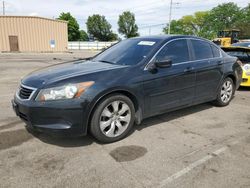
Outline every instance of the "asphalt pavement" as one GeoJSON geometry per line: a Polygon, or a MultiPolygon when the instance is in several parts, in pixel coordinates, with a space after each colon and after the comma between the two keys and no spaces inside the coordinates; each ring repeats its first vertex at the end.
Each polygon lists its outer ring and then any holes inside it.
{"type": "Polygon", "coordinates": [[[190,187],[221,188],[250,187],[250,88],[240,88],[229,106],[221,108],[207,103],[146,119],[139,125],[135,126],[128,137],[118,142],[110,144],[100,144],[91,136],[72,138],[58,138],[39,133],[30,133],[26,130],[25,125],[13,112],[10,103],[21,78],[32,71],[51,65],[84,57],[93,56],[96,52],[79,51],[74,53],[58,54],[0,54],[0,187],[102,187],[106,188],[131,187],[164,187],[185,188],[190,187]]]}

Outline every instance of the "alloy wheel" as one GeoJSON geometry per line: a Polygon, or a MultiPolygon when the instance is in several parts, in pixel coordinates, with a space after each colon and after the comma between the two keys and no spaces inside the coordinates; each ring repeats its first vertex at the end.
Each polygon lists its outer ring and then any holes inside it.
{"type": "Polygon", "coordinates": [[[233,93],[233,84],[228,80],[222,85],[221,94],[221,101],[224,103],[228,103],[226,102],[230,101],[231,98],[233,93]]]}
{"type": "Polygon", "coordinates": [[[110,137],[115,137],[119,136],[127,129],[131,119],[131,110],[127,104],[125,102],[121,101],[113,101],[113,102],[107,105],[103,110],[100,117],[99,123],[100,129],[105,136],[110,137]]]}

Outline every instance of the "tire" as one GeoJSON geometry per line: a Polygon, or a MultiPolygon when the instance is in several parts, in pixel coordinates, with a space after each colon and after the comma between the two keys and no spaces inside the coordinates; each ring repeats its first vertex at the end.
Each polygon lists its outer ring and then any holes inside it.
{"type": "Polygon", "coordinates": [[[217,106],[224,107],[222,106],[227,106],[229,104],[233,97],[235,92],[235,85],[232,79],[228,77],[224,79],[220,87],[217,95],[217,99],[214,102],[215,105],[217,106]]]}
{"type": "Polygon", "coordinates": [[[90,124],[90,131],[93,136],[99,141],[105,143],[109,143],[117,141],[122,139],[128,134],[132,127],[134,123],[135,117],[135,111],[133,103],[129,98],[123,95],[118,94],[114,94],[106,97],[98,103],[93,113],[90,124]]]}

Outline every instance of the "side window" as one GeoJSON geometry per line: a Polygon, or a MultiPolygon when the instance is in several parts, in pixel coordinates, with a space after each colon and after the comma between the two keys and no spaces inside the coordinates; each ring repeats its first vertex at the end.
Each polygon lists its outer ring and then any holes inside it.
{"type": "Polygon", "coordinates": [[[195,58],[195,60],[200,60],[204,59],[213,58],[213,54],[212,49],[209,43],[204,41],[198,40],[191,40],[194,52],[195,58]]]}
{"type": "Polygon", "coordinates": [[[220,57],[220,51],[216,46],[212,45],[211,46],[213,54],[213,57],[220,57]]]}
{"type": "Polygon", "coordinates": [[[177,40],[173,41],[168,44],[157,54],[156,59],[162,59],[160,60],[167,59],[171,59],[173,64],[176,64],[181,62],[185,62],[190,60],[189,55],[188,47],[187,42],[187,40],[183,39],[179,40],[177,40]]]}

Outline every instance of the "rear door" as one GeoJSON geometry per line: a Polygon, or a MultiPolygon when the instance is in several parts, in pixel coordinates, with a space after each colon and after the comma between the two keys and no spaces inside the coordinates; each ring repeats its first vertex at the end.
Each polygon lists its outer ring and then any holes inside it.
{"type": "Polygon", "coordinates": [[[218,87],[222,77],[223,77],[223,73],[222,68],[223,60],[221,56],[220,50],[215,46],[206,41],[195,39],[191,39],[192,49],[193,49],[194,67],[196,71],[196,77],[195,98],[195,102],[197,103],[212,100],[216,97],[218,87]]]}
{"type": "Polygon", "coordinates": [[[145,71],[144,80],[145,104],[145,110],[146,116],[148,116],[164,112],[177,107],[184,106],[191,104],[193,100],[195,87],[195,72],[193,68],[193,62],[190,61],[190,54],[188,44],[186,39],[177,39],[179,40],[174,40],[166,44],[159,53],[154,57],[157,59],[171,59],[172,63],[172,66],[168,68],[157,68],[157,72],[152,73],[147,70],[145,71]]]}

